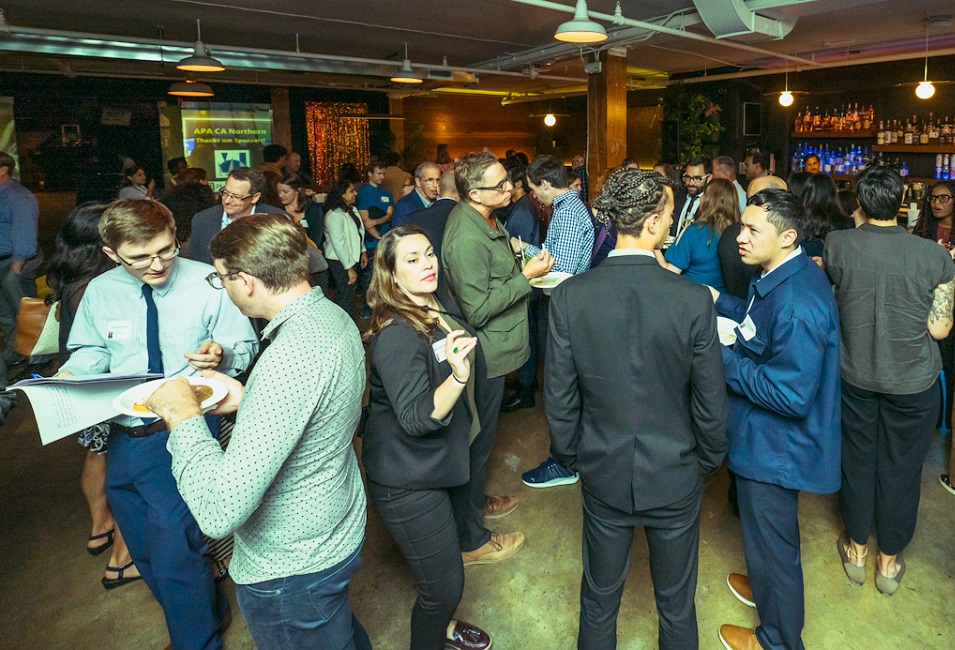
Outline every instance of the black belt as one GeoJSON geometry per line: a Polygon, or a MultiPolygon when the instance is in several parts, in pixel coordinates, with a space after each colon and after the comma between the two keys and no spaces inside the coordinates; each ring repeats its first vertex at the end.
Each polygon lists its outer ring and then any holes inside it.
{"type": "Polygon", "coordinates": [[[127,435],[132,438],[143,438],[168,429],[168,427],[164,420],[161,419],[147,425],[142,425],[135,427],[127,427],[114,422],[110,422],[110,433],[122,433],[127,435]]]}
{"type": "Polygon", "coordinates": [[[4,261],[11,258],[13,256],[12,253],[11,254],[1,255],[0,256],[0,261],[4,261]]]}

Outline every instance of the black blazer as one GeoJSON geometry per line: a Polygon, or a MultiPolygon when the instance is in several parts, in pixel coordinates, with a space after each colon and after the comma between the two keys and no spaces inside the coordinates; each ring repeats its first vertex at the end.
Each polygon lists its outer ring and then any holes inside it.
{"type": "MultiPolygon", "coordinates": [[[[441,247],[448,218],[451,211],[458,203],[454,199],[446,198],[439,198],[428,208],[410,214],[405,218],[405,223],[418,225],[426,231],[432,243],[437,259],[441,261],[441,247]]],[[[442,272],[438,278],[444,277],[442,272]]]]}
{"type": "Polygon", "coordinates": [[[712,297],[707,288],[660,267],[655,258],[639,255],[609,257],[598,267],[564,282],[551,293],[549,331],[545,363],[544,394],[553,454],[567,466],[580,472],[583,487],[605,503],[627,513],[670,505],[689,495],[699,485],[703,474],[719,468],[727,449],[728,401],[712,297]]]}
{"type": "MultiPolygon", "coordinates": [[[[369,479],[379,484],[402,489],[436,489],[463,485],[470,480],[469,436],[472,419],[465,390],[447,417],[442,420],[432,419],[435,391],[452,373],[447,361],[438,362],[433,354],[431,341],[414,331],[406,320],[400,318],[372,337],[368,348],[371,362],[369,415],[363,436],[362,461],[369,479]]],[[[479,405],[487,372],[482,350],[478,345],[472,375],[475,379],[475,399],[479,405]]],[[[456,305],[447,295],[439,291],[438,300],[473,337],[477,335],[464,321],[456,305]]],[[[444,341],[445,333],[439,328],[434,335],[434,341],[444,341]]]]}
{"type": "MultiPolygon", "coordinates": [[[[209,248],[212,239],[221,229],[223,210],[221,203],[194,214],[192,218],[192,229],[189,243],[191,259],[211,265],[213,262],[209,248]]],[[[288,214],[283,210],[260,202],[256,206],[256,213],[265,213],[288,214]]]]}
{"type": "Polygon", "coordinates": [[[670,229],[670,235],[675,237],[679,224],[679,220],[684,206],[687,200],[688,196],[685,189],[682,188],[674,192],[674,203],[673,220],[670,229]]]}

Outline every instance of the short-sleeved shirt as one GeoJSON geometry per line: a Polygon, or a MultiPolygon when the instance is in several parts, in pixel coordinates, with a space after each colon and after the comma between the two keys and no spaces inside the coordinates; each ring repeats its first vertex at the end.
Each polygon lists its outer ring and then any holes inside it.
{"type": "MultiPolygon", "coordinates": [[[[373,207],[380,209],[383,213],[393,206],[393,198],[391,192],[381,186],[374,186],[370,183],[366,183],[357,194],[355,207],[359,210],[369,210],[373,207]]],[[[377,246],[378,240],[366,234],[365,241],[367,249],[371,250],[377,246]]],[[[390,229],[390,222],[377,226],[378,233],[382,236],[390,229]]],[[[370,218],[380,218],[381,215],[370,214],[370,218]]]]}
{"type": "Polygon", "coordinates": [[[936,243],[911,235],[903,227],[863,224],[858,229],[835,231],[828,234],[823,256],[840,311],[842,350],[841,357],[842,379],[854,386],[870,391],[900,395],[913,394],[929,389],[937,379],[941,368],[941,357],[937,346],[927,330],[928,316],[934,300],[935,287],[955,280],[955,266],[946,250],[936,243]]]}
{"type": "Polygon", "coordinates": [[[707,224],[691,224],[683,232],[677,242],[666,251],[665,256],[666,261],[683,270],[683,276],[698,283],[709,285],[720,291],[726,289],[718,253],[719,234],[707,224]]]}

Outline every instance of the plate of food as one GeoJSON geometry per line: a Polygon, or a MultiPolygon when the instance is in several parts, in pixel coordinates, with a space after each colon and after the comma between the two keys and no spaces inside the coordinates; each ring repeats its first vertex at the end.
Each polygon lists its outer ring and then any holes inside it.
{"type": "Polygon", "coordinates": [[[549,295],[552,289],[568,278],[572,277],[572,274],[563,272],[552,271],[545,275],[531,280],[530,281],[530,286],[537,288],[542,289],[544,293],[549,295]]]}
{"type": "Polygon", "coordinates": [[[717,328],[720,341],[724,346],[731,346],[736,343],[737,337],[736,328],[738,327],[738,323],[726,317],[718,316],[717,319],[717,328]]]}
{"type": "MultiPolygon", "coordinates": [[[[113,406],[119,413],[134,417],[157,418],[145,405],[146,401],[160,385],[172,378],[164,378],[137,385],[127,390],[115,398],[113,406]]],[[[220,381],[199,376],[186,377],[200,401],[201,407],[204,412],[211,409],[226,397],[228,390],[225,384],[220,381]]]]}

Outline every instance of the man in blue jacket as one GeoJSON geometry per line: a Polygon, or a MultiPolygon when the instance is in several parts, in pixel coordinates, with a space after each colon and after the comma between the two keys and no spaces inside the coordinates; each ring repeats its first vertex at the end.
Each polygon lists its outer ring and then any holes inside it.
{"type": "Polygon", "coordinates": [[[805,621],[798,517],[798,492],[834,493],[840,488],[840,374],[838,310],[826,274],[806,256],[799,244],[807,218],[799,200],[787,191],[768,189],[753,195],[742,217],[742,229],[737,241],[743,262],[761,267],[750,284],[748,300],[714,292],[717,313],[738,322],[735,345],[723,348],[724,369],[730,394],[729,448],[728,466],[736,474],[744,549],[749,576],[731,573],[726,581],[734,594],[745,604],[756,607],[761,621],[756,629],[724,624],[718,634],[728,650],[802,650],[801,632],[805,621]]]}

